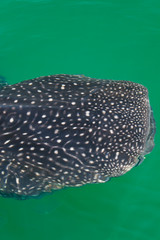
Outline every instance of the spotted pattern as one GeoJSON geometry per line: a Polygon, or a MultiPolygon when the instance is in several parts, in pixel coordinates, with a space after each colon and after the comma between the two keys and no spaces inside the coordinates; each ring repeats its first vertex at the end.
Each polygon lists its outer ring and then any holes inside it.
{"type": "Polygon", "coordinates": [[[147,89],[142,85],[127,81],[119,81],[95,79],[79,75],[53,75],[33,79],[12,85],[4,85],[0,91],[0,195],[10,197],[25,198],[33,196],[37,196],[44,192],[49,192],[53,190],[69,186],[79,186],[88,183],[104,182],[108,180],[112,177],[120,176],[128,171],[139,162],[143,160],[143,156],[151,151],[154,145],[155,124],[152,111],[149,102],[147,89]]]}

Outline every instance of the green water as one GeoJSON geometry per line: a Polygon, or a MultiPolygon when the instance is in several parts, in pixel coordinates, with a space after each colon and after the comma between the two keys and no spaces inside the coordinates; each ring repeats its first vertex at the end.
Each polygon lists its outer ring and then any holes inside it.
{"type": "Polygon", "coordinates": [[[15,83],[23,80],[45,75],[62,73],[77,74],[83,74],[91,77],[129,80],[143,84],[149,89],[150,98],[157,124],[156,145],[154,150],[139,167],[133,169],[124,176],[114,179],[107,183],[90,185],[58,191],[52,195],[48,195],[40,199],[35,199],[24,201],[0,198],[0,239],[25,240],[31,239],[76,240],[100,239],[107,240],[141,240],[160,239],[160,150],[159,146],[160,104],[160,73],[159,69],[160,63],[160,0],[154,0],[90,0],[86,1],[72,0],[0,0],[0,75],[4,75],[10,83],[15,83]]]}

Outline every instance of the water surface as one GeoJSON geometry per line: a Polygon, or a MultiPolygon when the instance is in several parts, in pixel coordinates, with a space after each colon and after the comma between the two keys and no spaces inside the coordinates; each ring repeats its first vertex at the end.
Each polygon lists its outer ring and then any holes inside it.
{"type": "Polygon", "coordinates": [[[0,233],[1,239],[46,239],[72,240],[89,239],[126,240],[131,239],[142,240],[159,239],[160,232],[159,228],[160,214],[160,209],[159,205],[160,199],[159,171],[160,167],[159,154],[159,122],[160,117],[159,108],[160,99],[159,95],[160,83],[159,63],[160,47],[160,4],[158,0],[137,1],[117,0],[113,1],[109,0],[93,1],[50,0],[46,1],[34,0],[25,1],[21,0],[1,0],[0,6],[0,75],[5,76],[9,83],[15,83],[23,80],[50,74],[83,74],[90,77],[114,79],[129,80],[142,84],[148,88],[151,103],[157,123],[156,145],[154,151],[148,155],[142,164],[125,175],[104,184],[89,185],[78,188],[65,189],[37,200],[20,201],[0,198],[0,233]]]}

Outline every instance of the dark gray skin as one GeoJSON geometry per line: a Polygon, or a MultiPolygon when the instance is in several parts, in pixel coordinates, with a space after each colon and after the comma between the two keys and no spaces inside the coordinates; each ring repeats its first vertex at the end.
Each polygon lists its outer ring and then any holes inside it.
{"type": "Polygon", "coordinates": [[[149,102],[147,89],[143,86],[139,84],[127,81],[118,81],[94,79],[81,75],[54,75],[37,78],[12,85],[5,85],[3,82],[0,92],[0,195],[7,197],[15,197],[21,199],[38,196],[42,193],[71,186],[80,186],[89,183],[107,182],[110,178],[119,176],[124,174],[143,160],[145,154],[151,152],[154,146],[155,124],[152,111],[149,102]]]}

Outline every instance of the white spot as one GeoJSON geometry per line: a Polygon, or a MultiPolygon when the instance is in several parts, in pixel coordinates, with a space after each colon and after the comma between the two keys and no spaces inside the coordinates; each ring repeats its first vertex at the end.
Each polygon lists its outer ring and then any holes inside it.
{"type": "Polygon", "coordinates": [[[71,134],[67,134],[64,136],[68,138],[70,135],[71,134]]]}
{"type": "Polygon", "coordinates": [[[73,151],[75,150],[74,147],[70,147],[70,150],[73,151]]]}
{"type": "Polygon", "coordinates": [[[10,140],[8,140],[3,143],[6,144],[10,142],[10,140]]]}
{"type": "Polygon", "coordinates": [[[10,120],[10,123],[12,123],[14,122],[14,118],[12,118],[14,117],[10,118],[9,122],[10,120]]]}
{"type": "Polygon", "coordinates": [[[86,116],[90,116],[90,111],[86,111],[85,114],[86,116]]]}
{"type": "Polygon", "coordinates": [[[86,168],[87,169],[83,169],[88,172],[90,171],[90,170],[86,168]]]}
{"type": "Polygon", "coordinates": [[[31,115],[31,112],[29,110],[27,113],[27,116],[31,115]]]}
{"type": "Polygon", "coordinates": [[[39,176],[41,175],[37,172],[35,172],[36,177],[37,176],[39,176]]]}
{"type": "Polygon", "coordinates": [[[72,105],[75,105],[77,103],[75,102],[71,102],[72,105]]]}
{"type": "Polygon", "coordinates": [[[63,161],[68,162],[68,159],[67,158],[63,158],[63,161]]]}
{"type": "Polygon", "coordinates": [[[27,133],[22,133],[22,135],[27,135],[27,133]]]}
{"type": "Polygon", "coordinates": [[[79,136],[84,136],[85,133],[80,133],[79,136]]]}
{"type": "Polygon", "coordinates": [[[25,148],[19,148],[18,152],[19,151],[21,151],[25,148]]]}
{"type": "Polygon", "coordinates": [[[102,141],[102,137],[99,137],[98,140],[98,142],[101,142],[102,141]]]}
{"type": "Polygon", "coordinates": [[[50,138],[50,136],[45,136],[46,139],[50,138]]]}
{"type": "Polygon", "coordinates": [[[53,132],[56,134],[60,133],[59,132],[59,130],[57,129],[53,132]]]}
{"type": "Polygon", "coordinates": [[[86,154],[84,153],[80,154],[84,157],[86,157],[86,154]]]}
{"type": "Polygon", "coordinates": [[[64,90],[65,89],[65,85],[63,84],[62,83],[61,89],[64,90]]]}
{"type": "Polygon", "coordinates": [[[90,159],[89,163],[92,164],[95,162],[91,160],[90,159]]]}
{"type": "Polygon", "coordinates": [[[16,183],[19,184],[19,178],[16,178],[16,183]]]}
{"type": "Polygon", "coordinates": [[[120,152],[116,152],[115,157],[116,161],[118,159],[119,153],[120,152]]]}
{"type": "Polygon", "coordinates": [[[114,115],[114,118],[117,119],[118,119],[118,115],[114,115]]]}
{"type": "Polygon", "coordinates": [[[7,147],[11,148],[15,146],[14,145],[10,145],[7,147]]]}
{"type": "Polygon", "coordinates": [[[112,134],[115,132],[111,129],[110,132],[112,134]]]}

